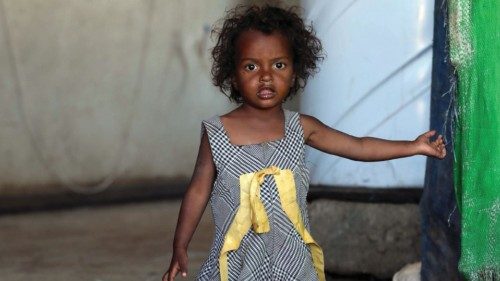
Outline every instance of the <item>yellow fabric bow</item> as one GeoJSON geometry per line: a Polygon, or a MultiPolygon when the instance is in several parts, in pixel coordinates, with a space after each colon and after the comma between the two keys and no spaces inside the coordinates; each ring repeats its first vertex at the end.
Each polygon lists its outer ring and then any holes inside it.
{"type": "Polygon", "coordinates": [[[240,176],[240,205],[233,221],[226,234],[219,259],[221,281],[228,281],[228,253],[238,249],[245,234],[252,228],[257,233],[264,233],[270,230],[268,218],[263,204],[260,198],[260,188],[265,179],[265,175],[273,175],[278,191],[282,208],[303,240],[310,248],[314,265],[320,281],[325,281],[323,254],[322,250],[312,237],[305,227],[301,215],[299,206],[296,200],[296,189],[292,170],[286,169],[281,169],[275,166],[271,166],[254,173],[245,174],[240,176]]]}

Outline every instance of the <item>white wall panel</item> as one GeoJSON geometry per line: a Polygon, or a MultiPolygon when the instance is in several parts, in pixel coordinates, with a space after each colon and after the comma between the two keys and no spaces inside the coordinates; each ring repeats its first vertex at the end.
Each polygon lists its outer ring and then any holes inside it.
{"type": "MultiPolygon", "coordinates": [[[[306,12],[306,20],[312,21],[327,53],[327,58],[321,66],[321,71],[309,83],[304,94],[301,98],[301,111],[317,117],[329,126],[356,136],[371,136],[392,139],[413,139],[428,129],[429,121],[432,51],[433,25],[433,0],[405,1],[384,0],[372,1],[351,1],[345,0],[329,1],[311,0],[302,2],[306,12]]],[[[425,157],[421,156],[382,162],[363,163],[332,156],[310,149],[308,155],[312,184],[345,186],[382,187],[414,187],[423,185],[425,169],[425,157]]]]}

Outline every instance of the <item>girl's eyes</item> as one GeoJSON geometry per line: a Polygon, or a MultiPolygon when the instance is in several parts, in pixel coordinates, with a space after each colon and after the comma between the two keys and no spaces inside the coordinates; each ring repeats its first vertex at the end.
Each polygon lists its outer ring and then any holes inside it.
{"type": "MultiPolygon", "coordinates": [[[[244,69],[248,71],[253,71],[257,69],[257,66],[254,64],[248,64],[244,66],[244,69]]],[[[280,70],[285,68],[286,66],[286,64],[282,62],[278,62],[274,64],[273,67],[280,70]]]]}
{"type": "Polygon", "coordinates": [[[278,62],[274,64],[275,68],[280,69],[284,69],[286,65],[285,64],[281,62],[278,62]]]}
{"type": "Polygon", "coordinates": [[[257,68],[256,65],[252,64],[248,64],[243,67],[247,70],[252,71],[256,69],[257,68]]]}

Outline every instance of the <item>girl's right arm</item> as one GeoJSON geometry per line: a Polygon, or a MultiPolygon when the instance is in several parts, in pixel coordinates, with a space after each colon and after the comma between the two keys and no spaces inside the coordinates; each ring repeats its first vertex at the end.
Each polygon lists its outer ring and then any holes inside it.
{"type": "Polygon", "coordinates": [[[205,130],[202,136],[195,168],[189,185],[183,199],[180,211],[173,244],[173,253],[171,263],[168,271],[163,276],[162,281],[172,281],[180,271],[183,277],[187,277],[187,262],[188,264],[187,251],[188,245],[199,222],[205,209],[210,195],[216,172],[208,140],[207,132],[205,130]]]}

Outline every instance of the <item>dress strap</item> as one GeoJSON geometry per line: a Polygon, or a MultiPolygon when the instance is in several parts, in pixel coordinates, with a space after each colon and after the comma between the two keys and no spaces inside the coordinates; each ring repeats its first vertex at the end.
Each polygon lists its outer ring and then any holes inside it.
{"type": "Polygon", "coordinates": [[[297,112],[284,109],[285,115],[286,119],[287,117],[286,128],[286,132],[290,135],[294,135],[301,138],[303,141],[304,135],[303,128],[300,122],[300,114],[297,112]]]}
{"type": "Polygon", "coordinates": [[[217,169],[219,171],[226,165],[230,162],[232,158],[237,152],[238,148],[230,144],[221,122],[219,116],[215,116],[208,119],[202,121],[202,133],[207,132],[209,142],[212,154],[213,159],[217,169]]]}

